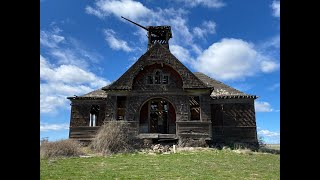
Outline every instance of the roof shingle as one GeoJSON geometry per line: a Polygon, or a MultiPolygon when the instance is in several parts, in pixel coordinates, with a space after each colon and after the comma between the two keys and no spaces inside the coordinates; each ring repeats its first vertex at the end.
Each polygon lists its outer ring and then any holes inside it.
{"type": "Polygon", "coordinates": [[[214,89],[212,92],[211,96],[213,99],[228,98],[258,98],[254,95],[247,94],[229,86],[206,75],[200,72],[196,72],[193,74],[200,79],[203,83],[209,87],[213,87],[214,89]]]}

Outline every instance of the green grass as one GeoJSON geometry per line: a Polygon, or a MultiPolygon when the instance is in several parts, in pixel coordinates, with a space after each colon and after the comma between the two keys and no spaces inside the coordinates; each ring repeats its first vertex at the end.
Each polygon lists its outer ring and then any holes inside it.
{"type": "Polygon", "coordinates": [[[142,154],[138,153],[128,154],[121,154],[103,157],[75,158],[55,159],[57,160],[40,159],[40,178],[44,180],[47,179],[131,179],[269,179],[280,179],[280,155],[260,153],[251,153],[241,154],[228,150],[221,150],[211,149],[213,150],[189,152],[181,152],[173,154],[142,154]]]}

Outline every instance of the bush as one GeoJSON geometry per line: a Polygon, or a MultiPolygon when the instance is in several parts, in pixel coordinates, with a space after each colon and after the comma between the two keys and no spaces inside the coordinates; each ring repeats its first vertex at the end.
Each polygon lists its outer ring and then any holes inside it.
{"type": "Polygon", "coordinates": [[[121,121],[110,121],[103,125],[102,125],[90,145],[91,149],[99,153],[106,154],[110,154],[122,152],[128,152],[133,150],[136,142],[137,142],[135,138],[131,135],[130,134],[129,128],[129,124],[125,122],[121,121]]]}
{"type": "Polygon", "coordinates": [[[40,149],[40,156],[44,158],[64,157],[72,157],[82,155],[83,153],[81,149],[82,148],[79,142],[78,142],[74,140],[68,139],[66,140],[61,140],[53,142],[49,142],[48,140],[44,140],[41,142],[40,149]]]}
{"type": "Polygon", "coordinates": [[[208,146],[204,138],[197,139],[187,138],[180,138],[178,142],[178,146],[181,147],[208,147],[208,146]]]}

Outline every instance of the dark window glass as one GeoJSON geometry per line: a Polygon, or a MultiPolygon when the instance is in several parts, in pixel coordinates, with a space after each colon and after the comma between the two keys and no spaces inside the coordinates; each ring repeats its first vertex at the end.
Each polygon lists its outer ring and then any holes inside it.
{"type": "Polygon", "coordinates": [[[152,76],[148,76],[147,79],[147,84],[153,84],[153,77],[152,76]]]}
{"type": "Polygon", "coordinates": [[[126,103],[126,96],[118,96],[117,99],[117,120],[124,120],[125,115],[126,103]]]}
{"type": "Polygon", "coordinates": [[[158,70],[155,74],[155,84],[161,84],[161,74],[158,70]]]}
{"type": "Polygon", "coordinates": [[[166,75],[163,76],[162,84],[168,84],[168,76],[166,75]]]}

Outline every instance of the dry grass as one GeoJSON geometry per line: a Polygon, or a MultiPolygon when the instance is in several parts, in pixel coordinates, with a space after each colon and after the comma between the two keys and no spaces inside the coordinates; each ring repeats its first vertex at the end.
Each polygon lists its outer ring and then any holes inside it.
{"type": "Polygon", "coordinates": [[[119,153],[124,152],[129,152],[133,150],[134,148],[134,143],[135,139],[130,135],[129,131],[129,127],[128,123],[121,121],[111,121],[101,126],[96,136],[93,140],[90,145],[91,149],[98,153],[107,154],[119,153]]]}
{"type": "Polygon", "coordinates": [[[72,140],[69,139],[65,140],[61,140],[53,142],[45,141],[42,142],[40,146],[40,156],[44,158],[66,157],[71,157],[78,156],[83,154],[82,149],[82,148],[79,142],[72,140]]]}

